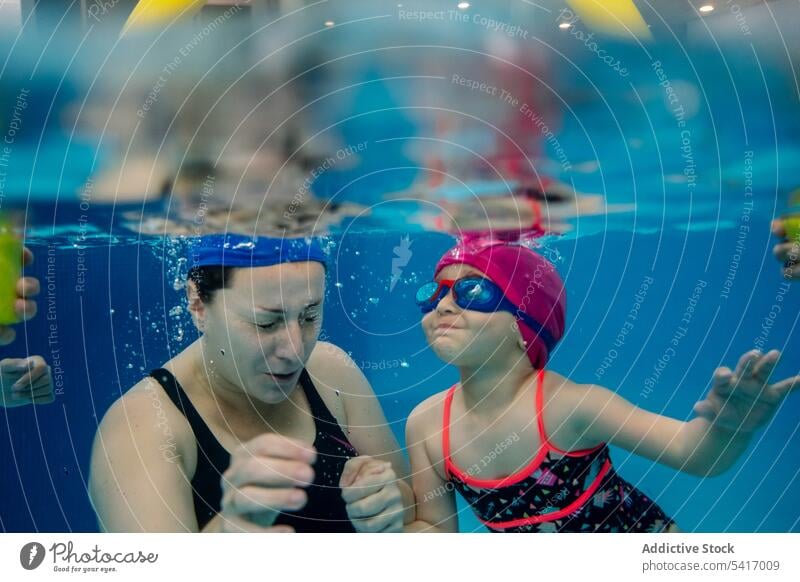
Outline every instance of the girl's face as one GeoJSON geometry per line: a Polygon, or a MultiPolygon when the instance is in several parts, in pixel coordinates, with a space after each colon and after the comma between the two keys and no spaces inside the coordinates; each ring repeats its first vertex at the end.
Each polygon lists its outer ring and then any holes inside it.
{"type": "MultiPolygon", "coordinates": [[[[321,327],[325,279],[324,267],[316,262],[300,262],[265,267],[236,269],[228,287],[218,290],[210,304],[202,304],[192,309],[197,325],[203,333],[209,375],[217,374],[227,383],[239,386],[254,399],[267,403],[277,403],[288,397],[297,384],[300,375],[317,341],[321,327]]],[[[190,304],[198,300],[190,298],[190,304]]]]}
{"type": "MultiPolygon", "coordinates": [[[[476,367],[495,364],[508,365],[514,359],[518,359],[524,352],[520,346],[521,338],[514,315],[505,311],[486,313],[463,309],[457,305],[450,290],[433,311],[424,315],[422,325],[429,344],[439,358],[448,363],[461,367],[476,367]]],[[[486,276],[481,271],[466,265],[457,264],[444,267],[435,280],[448,279],[455,280],[468,276],[486,276]]]]}

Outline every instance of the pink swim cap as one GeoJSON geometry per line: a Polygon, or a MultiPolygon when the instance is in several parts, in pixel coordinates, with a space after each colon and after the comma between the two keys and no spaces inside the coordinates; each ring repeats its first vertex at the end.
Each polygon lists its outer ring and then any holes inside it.
{"type": "MultiPolygon", "coordinates": [[[[447,266],[455,264],[465,264],[479,270],[500,287],[511,302],[545,328],[557,343],[563,337],[565,326],[566,299],[564,285],[555,267],[543,257],[526,247],[494,240],[481,242],[462,243],[452,248],[441,258],[436,267],[434,277],[447,266]]],[[[522,336],[527,344],[527,353],[534,369],[542,369],[548,360],[550,352],[543,340],[521,320],[517,318],[522,336]]]]}

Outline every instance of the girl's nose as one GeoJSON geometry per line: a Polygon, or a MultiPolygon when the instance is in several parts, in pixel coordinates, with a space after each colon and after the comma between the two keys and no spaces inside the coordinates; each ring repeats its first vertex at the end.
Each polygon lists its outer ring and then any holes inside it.
{"type": "Polygon", "coordinates": [[[455,313],[458,308],[453,295],[452,289],[448,289],[446,295],[443,297],[441,299],[437,305],[436,310],[438,314],[455,313]]]}

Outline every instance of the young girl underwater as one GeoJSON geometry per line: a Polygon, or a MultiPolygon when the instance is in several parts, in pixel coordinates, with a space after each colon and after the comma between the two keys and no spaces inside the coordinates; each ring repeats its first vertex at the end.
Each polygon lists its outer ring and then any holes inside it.
{"type": "Polygon", "coordinates": [[[549,356],[565,329],[565,289],[552,264],[526,247],[496,241],[482,244],[462,244],[448,251],[435,267],[435,280],[419,288],[416,299],[423,313],[422,326],[431,347],[442,360],[459,367],[461,382],[419,404],[409,417],[406,431],[417,506],[416,521],[408,527],[412,531],[458,531],[455,491],[460,493],[491,532],[679,532],[675,522],[652,500],[617,474],[608,453],[611,444],[688,473],[704,476],[718,475],[731,467],[745,451],[755,431],[766,424],[789,392],[800,385],[800,376],[770,384],[769,378],[780,354],[774,350],[766,354],[753,351],[742,356],[735,370],[717,368],[708,397],[694,406],[696,417],[685,422],[642,410],[600,385],[582,385],[545,368],[549,356]]]}

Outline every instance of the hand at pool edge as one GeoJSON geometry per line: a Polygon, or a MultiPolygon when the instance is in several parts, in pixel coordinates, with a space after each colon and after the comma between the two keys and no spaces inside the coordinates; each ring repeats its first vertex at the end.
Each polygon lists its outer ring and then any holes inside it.
{"type": "Polygon", "coordinates": [[[348,460],[346,464],[340,480],[340,486],[342,490],[342,497],[346,504],[347,513],[357,532],[364,533],[394,533],[403,531],[404,513],[403,500],[399,485],[399,480],[391,464],[368,456],[359,456],[348,460]]]}
{"type": "MultiPolygon", "coordinates": [[[[35,316],[37,311],[37,303],[29,298],[36,296],[40,291],[40,285],[39,280],[33,277],[20,277],[17,282],[16,288],[17,296],[15,303],[15,309],[19,322],[26,321],[35,316]]],[[[16,332],[10,325],[0,324],[0,346],[8,345],[13,342],[16,336],[16,332]]],[[[23,250],[22,263],[24,267],[30,265],[33,261],[33,254],[26,246],[23,250]]]]}
{"type": "Polygon", "coordinates": [[[773,246],[773,253],[776,258],[784,264],[783,274],[786,279],[793,280],[800,280],[800,244],[794,241],[787,240],[785,228],[782,220],[778,219],[772,221],[771,228],[773,235],[784,240],[773,246]]]}

